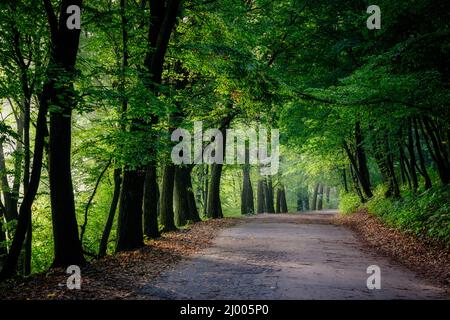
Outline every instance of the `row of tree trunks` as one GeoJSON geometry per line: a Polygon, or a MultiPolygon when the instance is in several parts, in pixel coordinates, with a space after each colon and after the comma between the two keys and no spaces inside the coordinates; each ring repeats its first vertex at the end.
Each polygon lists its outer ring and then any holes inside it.
{"type": "Polygon", "coordinates": [[[275,209],[276,213],[287,213],[288,211],[286,198],[285,189],[283,185],[282,185],[277,188],[276,203],[275,209]]]}
{"type": "Polygon", "coordinates": [[[310,205],[308,189],[306,188],[304,188],[297,192],[297,211],[303,211],[303,212],[311,210],[310,209],[310,205]]]}
{"type": "MultiPolygon", "coordinates": [[[[156,198],[143,200],[144,192],[144,182],[147,182],[146,197],[157,194],[156,174],[150,173],[156,166],[155,159],[149,163],[139,168],[126,168],[124,174],[123,183],[119,207],[118,239],[116,251],[130,250],[142,246],[143,242],[142,222],[143,212],[143,203],[149,203],[146,201],[157,201],[156,198]]],[[[148,35],[148,48],[144,63],[145,73],[142,77],[143,82],[147,88],[152,94],[157,95],[161,84],[163,68],[165,57],[172,31],[175,25],[178,12],[181,4],[181,0],[170,0],[166,1],[154,0],[150,0],[150,21],[148,35]]],[[[165,166],[165,181],[173,180],[174,172],[173,167],[165,166]]],[[[159,120],[157,116],[153,114],[149,123],[143,124],[151,129],[157,124],[159,120]]],[[[142,121],[138,119],[134,119],[132,125],[132,129],[142,128],[142,121]]],[[[150,141],[151,149],[149,153],[154,155],[157,151],[152,141],[150,141]]],[[[161,192],[165,193],[173,189],[173,183],[161,192]]],[[[166,221],[165,229],[171,228],[170,223],[166,221]]],[[[160,203],[161,207],[167,205],[167,203],[160,203]]],[[[148,214],[155,213],[151,209],[148,214]]]]}
{"type": "Polygon", "coordinates": [[[425,141],[431,155],[437,167],[440,179],[443,185],[447,185],[450,181],[450,166],[449,162],[448,153],[444,144],[444,140],[437,124],[429,117],[423,116],[418,123],[420,124],[422,133],[425,138],[425,141]]]}
{"type": "Polygon", "coordinates": [[[415,140],[415,146],[417,151],[419,162],[419,171],[423,177],[424,179],[424,185],[426,190],[430,189],[432,186],[432,182],[427,170],[423,153],[421,141],[417,122],[418,120],[415,118],[412,119],[413,124],[415,140]]]}
{"type": "Polygon", "coordinates": [[[46,117],[49,105],[58,106],[61,112],[58,116],[54,110],[51,121],[53,135],[62,133],[62,137],[53,137],[53,150],[48,152],[53,154],[51,160],[60,160],[64,163],[57,164],[53,163],[53,167],[49,172],[51,179],[52,215],[55,219],[54,223],[55,245],[55,255],[54,266],[72,264],[82,265],[85,261],[82,253],[81,244],[78,237],[78,229],[75,217],[75,212],[71,207],[73,196],[70,174],[66,169],[68,161],[70,163],[70,128],[67,129],[68,121],[61,118],[63,114],[69,117],[74,106],[73,93],[73,77],[77,54],[80,32],[79,30],[69,30],[66,26],[66,21],[68,17],[67,8],[71,5],[77,5],[81,7],[82,1],[62,1],[60,7],[59,22],[50,1],[43,1],[47,13],[51,32],[51,54],[46,73],[46,78],[40,98],[38,117],[36,123],[36,129],[33,159],[33,166],[30,177],[29,183],[20,207],[16,231],[7,257],[0,275],[0,280],[9,277],[15,273],[17,264],[26,234],[30,230],[31,214],[31,207],[39,187],[46,133],[47,135],[46,117]],[[55,198],[62,195],[68,204],[63,204],[61,199],[55,198]],[[61,190],[55,191],[56,187],[59,183],[63,183],[61,190]],[[66,145],[55,146],[56,140],[66,145]],[[56,155],[58,148],[61,148],[61,155],[56,155]],[[69,211],[58,211],[66,207],[69,211]],[[54,176],[61,174],[60,179],[54,176]]]}

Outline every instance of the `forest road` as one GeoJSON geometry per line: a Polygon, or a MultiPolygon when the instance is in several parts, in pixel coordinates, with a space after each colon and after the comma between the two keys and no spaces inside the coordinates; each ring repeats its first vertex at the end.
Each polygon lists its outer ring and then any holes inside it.
{"type": "Polygon", "coordinates": [[[153,281],[144,286],[142,293],[149,295],[151,299],[243,299],[422,299],[450,299],[444,290],[416,276],[415,273],[364,247],[351,231],[345,227],[331,224],[334,212],[327,212],[320,214],[315,213],[258,215],[246,218],[244,222],[222,231],[210,247],[182,261],[171,269],[166,271],[153,281]],[[378,265],[381,273],[381,289],[367,289],[368,276],[367,268],[372,265],[378,265]]]}

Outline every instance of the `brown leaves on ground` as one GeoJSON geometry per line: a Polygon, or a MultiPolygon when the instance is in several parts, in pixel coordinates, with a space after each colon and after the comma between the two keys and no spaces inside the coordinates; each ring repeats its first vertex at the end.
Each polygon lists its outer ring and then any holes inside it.
{"type": "Polygon", "coordinates": [[[340,216],[336,219],[336,223],[346,225],[355,231],[358,237],[366,243],[370,247],[374,249],[381,254],[387,256],[435,282],[445,286],[450,291],[450,252],[440,245],[429,240],[421,239],[414,235],[407,233],[396,228],[391,228],[381,221],[381,219],[366,212],[362,211],[351,215],[340,216]]]}
{"type": "Polygon", "coordinates": [[[227,218],[218,220],[211,220],[190,225],[187,229],[182,229],[174,232],[164,233],[160,239],[148,241],[144,247],[138,250],[120,253],[95,261],[81,270],[82,277],[81,290],[69,290],[66,286],[66,282],[69,275],[63,270],[53,270],[46,274],[35,275],[25,280],[17,280],[0,285],[0,299],[37,299],[41,300],[68,299],[148,299],[152,297],[139,295],[139,289],[167,269],[173,266],[182,259],[209,245],[218,232],[223,228],[234,225],[240,220],[227,218]]]}

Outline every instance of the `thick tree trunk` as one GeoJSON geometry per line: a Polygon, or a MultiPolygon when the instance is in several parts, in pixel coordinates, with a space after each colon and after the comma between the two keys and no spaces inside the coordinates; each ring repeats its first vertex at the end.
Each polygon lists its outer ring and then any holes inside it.
{"type": "Polygon", "coordinates": [[[185,226],[190,217],[190,212],[188,190],[188,184],[187,180],[188,176],[186,171],[190,169],[184,167],[176,166],[175,169],[174,197],[175,217],[175,222],[177,226],[185,226]]]}
{"type": "Polygon", "coordinates": [[[164,166],[163,172],[161,192],[160,199],[160,215],[161,223],[163,227],[162,231],[165,232],[177,230],[174,220],[173,201],[174,182],[175,168],[173,164],[169,163],[164,166]]]}
{"type": "Polygon", "coordinates": [[[122,177],[121,178],[122,173],[121,169],[117,168],[114,171],[114,188],[113,195],[110,206],[108,217],[103,231],[101,240],[100,241],[98,257],[101,258],[105,256],[107,251],[107,247],[111,230],[112,230],[114,219],[116,213],[119,200],[121,187],[122,177]]]}
{"type": "MultiPolygon", "coordinates": [[[[149,91],[156,95],[159,91],[159,85],[161,81],[165,56],[172,31],[175,23],[181,0],[169,0],[166,5],[166,1],[150,0],[150,8],[151,22],[149,26],[148,39],[148,50],[144,61],[145,73],[142,77],[142,81],[149,91]]],[[[129,170],[125,170],[122,194],[127,195],[121,198],[119,213],[120,217],[119,222],[123,220],[135,224],[127,229],[127,223],[119,224],[119,234],[123,241],[118,243],[116,251],[132,249],[143,245],[142,226],[142,217],[143,213],[142,208],[145,176],[138,171],[140,171],[151,168],[156,165],[153,161],[133,172],[129,170]],[[136,186],[126,178],[133,176],[136,177],[134,184],[139,184],[136,186]],[[136,235],[129,234],[140,228],[136,235]],[[137,203],[129,202],[131,201],[137,201],[137,203]]],[[[137,128],[141,128],[143,123],[142,119],[133,119],[132,127],[137,128]]],[[[153,114],[150,122],[144,124],[151,127],[158,123],[158,117],[153,114]]],[[[150,153],[156,153],[155,149],[150,153]]]]}
{"type": "Polygon", "coordinates": [[[79,237],[76,216],[71,171],[71,120],[72,110],[77,104],[74,92],[73,77],[79,44],[80,30],[68,30],[66,22],[70,15],[66,12],[69,5],[81,5],[81,1],[68,1],[62,1],[57,40],[54,47],[56,57],[55,64],[64,69],[64,74],[58,74],[58,85],[53,87],[52,98],[52,107],[50,111],[49,174],[54,244],[54,256],[53,267],[64,267],[70,265],[80,265],[85,262],[79,237]]]}
{"type": "Polygon", "coordinates": [[[243,168],[243,184],[241,198],[241,214],[252,214],[256,211],[254,210],[253,189],[251,184],[250,173],[250,166],[246,163],[243,168]]]}
{"type": "Polygon", "coordinates": [[[221,206],[220,199],[220,182],[222,170],[222,164],[211,164],[211,173],[210,182],[208,190],[207,216],[211,218],[222,218],[221,206]]]}
{"type": "Polygon", "coordinates": [[[260,214],[266,212],[265,205],[266,201],[265,200],[265,183],[263,179],[261,179],[258,181],[257,190],[257,213],[260,214]]]}
{"type": "Polygon", "coordinates": [[[145,177],[145,172],[142,170],[125,170],[123,174],[122,188],[120,196],[119,209],[116,252],[132,250],[143,246],[143,227],[142,223],[143,213],[143,188],[145,177]]]}
{"type": "Polygon", "coordinates": [[[281,189],[279,188],[277,188],[276,193],[275,209],[275,213],[281,213],[281,189]]]}
{"type": "Polygon", "coordinates": [[[265,192],[266,207],[267,213],[275,213],[274,202],[273,186],[272,181],[272,177],[270,176],[269,175],[266,179],[266,189],[265,187],[266,193],[265,192]]]}
{"type": "Polygon", "coordinates": [[[144,186],[143,212],[144,218],[144,233],[146,237],[152,239],[160,237],[159,227],[158,222],[158,210],[159,192],[158,188],[156,167],[152,165],[148,165],[146,170],[144,186]]]}
{"type": "MultiPolygon", "coordinates": [[[[50,61],[47,70],[47,79],[44,85],[40,99],[38,117],[36,125],[36,130],[33,160],[33,168],[31,173],[28,191],[24,196],[19,212],[19,216],[15,234],[10,250],[0,275],[1,280],[14,274],[26,234],[30,227],[31,215],[31,207],[37,192],[40,180],[42,165],[43,153],[45,142],[45,136],[47,131],[46,122],[46,117],[49,105],[55,106],[66,105],[67,99],[72,93],[63,88],[70,88],[70,80],[68,84],[66,79],[61,79],[61,75],[55,74],[56,70],[61,70],[61,67],[71,75],[75,65],[79,39],[80,31],[67,29],[66,22],[68,15],[66,12],[69,5],[78,5],[81,7],[82,0],[72,0],[74,1],[63,0],[60,8],[59,23],[49,0],[44,2],[49,19],[52,36],[52,51],[50,61]],[[60,82],[68,86],[64,86],[60,82]]],[[[72,239],[67,248],[74,251],[64,254],[64,258],[72,263],[80,265],[84,263],[84,258],[81,252],[81,243],[76,239],[72,239]]],[[[67,213],[59,213],[56,215],[63,215],[67,216],[67,213]]],[[[70,223],[73,223],[74,219],[69,217],[70,223]]],[[[76,234],[78,232],[75,219],[76,234]]],[[[64,261],[60,260],[57,264],[64,261]]]]}

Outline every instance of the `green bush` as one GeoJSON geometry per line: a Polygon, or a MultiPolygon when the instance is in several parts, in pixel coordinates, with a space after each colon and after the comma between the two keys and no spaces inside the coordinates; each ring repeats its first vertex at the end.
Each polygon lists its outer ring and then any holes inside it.
{"type": "Polygon", "coordinates": [[[401,199],[388,199],[384,198],[381,190],[376,190],[374,196],[366,205],[369,212],[382,218],[388,224],[413,233],[418,236],[433,239],[438,241],[450,248],[450,189],[447,187],[435,187],[419,194],[414,194],[408,191],[402,193],[401,199]]]}
{"type": "Polygon", "coordinates": [[[352,193],[343,193],[340,198],[339,207],[340,212],[343,214],[347,214],[352,213],[358,211],[361,207],[361,203],[359,198],[356,194],[352,193]]]}

